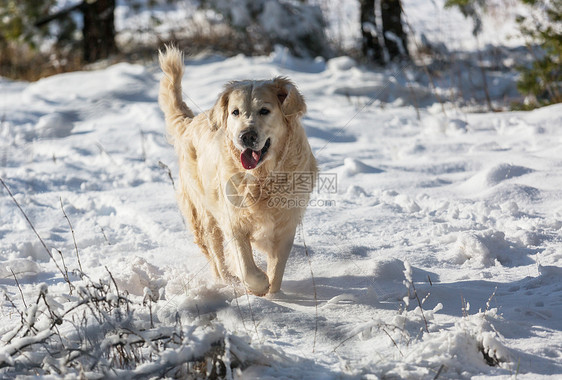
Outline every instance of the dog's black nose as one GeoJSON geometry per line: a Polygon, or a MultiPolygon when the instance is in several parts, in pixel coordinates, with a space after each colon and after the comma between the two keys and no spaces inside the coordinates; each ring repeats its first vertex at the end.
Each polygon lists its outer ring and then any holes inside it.
{"type": "Polygon", "coordinates": [[[243,145],[248,148],[254,148],[256,144],[258,139],[258,135],[256,131],[252,130],[249,130],[245,131],[241,134],[240,139],[243,145]]]}

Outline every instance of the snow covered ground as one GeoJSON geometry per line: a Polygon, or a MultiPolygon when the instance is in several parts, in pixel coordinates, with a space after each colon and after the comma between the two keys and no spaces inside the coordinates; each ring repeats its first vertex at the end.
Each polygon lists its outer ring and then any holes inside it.
{"type": "MultiPolygon", "coordinates": [[[[501,377],[535,378],[562,375],[562,189],[562,104],[528,112],[466,114],[448,105],[444,114],[438,104],[418,111],[401,96],[409,92],[378,74],[365,71],[345,57],[327,61],[298,61],[280,51],[268,57],[218,59],[187,61],[184,89],[194,110],[209,109],[226,80],[287,75],[296,82],[308,101],[309,111],[303,122],[325,180],[315,193],[289,261],[281,293],[261,298],[245,294],[238,285],[214,283],[205,259],[186,230],[176,205],[173,186],[164,164],[168,166],[175,177],[177,170],[173,149],[165,140],[163,118],[157,104],[158,67],[121,64],[100,71],[63,74],[31,83],[0,81],[0,174],[48,247],[60,250],[70,271],[79,268],[71,233],[60,202],[73,226],[82,269],[95,282],[112,274],[119,289],[140,306],[147,291],[161,296],[152,306],[153,318],[163,331],[180,317],[184,325],[216,329],[204,336],[226,335],[243,341],[259,358],[250,366],[227,373],[242,378],[434,378],[501,377]],[[393,91],[394,103],[384,103],[360,94],[366,83],[377,83],[380,91],[393,91]]],[[[0,282],[6,295],[22,312],[34,302],[44,283],[60,314],[75,304],[65,280],[3,187],[0,199],[0,282]]],[[[20,324],[20,316],[7,299],[2,302],[0,332],[5,343],[20,324]]],[[[23,355],[3,375],[26,374],[35,358],[23,355]]],[[[0,368],[10,361],[10,344],[0,348],[0,368]]],[[[134,314],[140,322],[149,323],[147,311],[134,314]]],[[[78,286],[88,281],[71,274],[70,278],[78,286]]],[[[61,257],[55,249],[52,254],[62,267],[61,257]]]]}
{"type": "MultiPolygon", "coordinates": [[[[562,372],[562,104],[528,112],[468,113],[449,101],[442,107],[421,73],[409,66],[369,72],[347,57],[301,61],[278,49],[269,57],[202,58],[185,62],[184,95],[189,106],[198,112],[212,106],[225,81],[286,75],[295,81],[307,99],[309,110],[303,121],[321,170],[320,180],[295,243],[280,293],[262,298],[248,295],[237,284],[217,284],[181,218],[174,195],[177,164],[172,147],[165,141],[163,117],[157,105],[158,66],[120,63],[103,70],[62,74],[30,84],[0,79],[0,175],[50,251],[46,251],[6,189],[0,185],[0,284],[3,294],[0,312],[0,377],[36,375],[137,378],[213,372],[177,364],[217,356],[217,341],[224,351],[219,355],[227,378],[363,379],[388,378],[432,379],[477,378],[560,378],[562,372]],[[71,288],[58,268],[68,267],[71,288]]],[[[404,2],[409,21],[435,43],[445,43],[452,49],[476,49],[475,40],[469,40],[471,24],[456,11],[442,11],[438,0],[423,8],[417,1],[404,2]]],[[[515,90],[510,73],[489,80],[492,100],[501,100],[515,90]]],[[[505,47],[507,38],[486,21],[481,45],[498,38],[505,47]]],[[[436,82],[441,99],[452,100],[445,76],[436,82]]],[[[344,20],[342,42],[353,41],[344,20]]],[[[347,18],[355,18],[352,7],[343,7],[347,18]]]]}

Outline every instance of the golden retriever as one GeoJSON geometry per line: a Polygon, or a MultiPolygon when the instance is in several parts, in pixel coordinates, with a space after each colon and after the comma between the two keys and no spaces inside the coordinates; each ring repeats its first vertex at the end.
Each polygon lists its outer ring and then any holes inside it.
{"type": "Polygon", "coordinates": [[[168,47],[158,56],[164,75],[160,83],[159,104],[165,115],[167,133],[176,150],[179,162],[179,188],[177,192],[179,206],[191,228],[196,242],[211,264],[215,277],[230,282],[236,275],[249,292],[260,296],[280,290],[284,270],[292,247],[296,229],[303,216],[317,172],[317,166],[300,119],[307,109],[303,97],[291,81],[282,77],[261,81],[246,80],[227,83],[212,109],[195,116],[182,99],[183,56],[175,47],[168,47]],[[254,261],[253,247],[267,256],[267,273],[258,267],[254,261]],[[303,183],[309,186],[304,190],[303,183]]]}

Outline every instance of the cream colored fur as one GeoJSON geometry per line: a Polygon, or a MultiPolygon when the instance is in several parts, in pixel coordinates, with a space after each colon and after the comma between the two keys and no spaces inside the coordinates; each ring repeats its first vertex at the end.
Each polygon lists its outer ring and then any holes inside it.
{"type": "Polygon", "coordinates": [[[306,109],[304,99],[292,82],[281,76],[268,81],[241,81],[228,83],[211,110],[195,116],[182,100],[181,80],[183,75],[183,57],[177,48],[169,47],[158,56],[164,74],[160,86],[159,103],[165,115],[167,133],[176,150],[179,162],[179,188],[177,194],[179,206],[191,228],[196,242],[208,259],[217,279],[230,282],[235,274],[250,292],[260,295],[279,291],[286,263],[292,247],[296,229],[304,214],[305,207],[289,207],[273,197],[281,197],[301,206],[308,204],[309,194],[292,191],[283,194],[270,191],[271,180],[278,173],[290,184],[294,173],[309,173],[314,178],[317,172],[317,166],[300,120],[306,109]],[[258,132],[256,145],[260,149],[270,140],[271,146],[256,169],[247,170],[242,166],[240,156],[244,149],[240,135],[249,128],[258,132]],[[253,248],[267,256],[267,274],[254,263],[253,248]],[[233,200],[232,193],[241,195],[233,200]],[[244,200],[242,205],[236,199],[244,200]],[[264,115],[263,108],[269,112],[264,115]]]}

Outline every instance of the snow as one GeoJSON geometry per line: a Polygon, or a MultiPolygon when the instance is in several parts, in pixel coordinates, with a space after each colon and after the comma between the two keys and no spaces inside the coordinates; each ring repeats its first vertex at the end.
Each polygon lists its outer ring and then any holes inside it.
{"type": "MultiPolygon", "coordinates": [[[[60,326],[67,345],[97,343],[92,352],[140,337],[147,343],[136,354],[153,358],[111,372],[112,377],[159,376],[159,369],[210,354],[218,341],[227,348],[221,360],[227,364],[226,378],[512,378],[555,378],[562,375],[562,159],[562,104],[527,112],[471,113],[445,101],[444,110],[426,87],[391,77],[395,71],[368,71],[346,56],[327,60],[299,60],[279,46],[270,56],[187,60],[183,86],[187,104],[198,112],[210,108],[226,81],[287,75],[297,84],[309,104],[304,124],[322,173],[287,267],[281,292],[261,298],[246,294],[238,284],[215,284],[206,261],[180,217],[167,167],[177,180],[177,160],[165,137],[163,116],[156,103],[160,72],[156,64],[140,65],[121,63],[103,70],[62,74],[31,83],[0,80],[0,175],[60,265],[62,253],[75,289],[73,293],[5,189],[0,187],[0,285],[4,294],[0,316],[0,366],[3,376],[43,373],[61,377],[81,374],[79,369],[69,367],[59,375],[54,368],[64,368],[64,357],[17,356],[18,352],[53,335],[46,317],[58,314],[68,321],[82,299],[102,294],[91,283],[102,285],[112,311],[100,325],[89,315],[89,328],[60,326]],[[150,341],[174,333],[182,337],[155,356],[150,341]],[[126,293],[134,313],[123,320],[115,307],[126,293]],[[126,336],[110,324],[122,323],[136,333],[126,336]],[[17,335],[23,319],[28,330],[37,332],[26,337],[17,335]],[[78,254],[64,213],[72,223],[78,254]],[[418,106],[412,102],[412,90],[417,94],[418,106]],[[88,277],[78,275],[79,264],[88,277]],[[35,302],[41,294],[46,304],[35,302]]],[[[431,13],[426,10],[416,13],[421,19],[431,13]]],[[[113,365],[105,356],[99,366],[113,365]]],[[[470,24],[457,21],[470,34],[470,24]]],[[[85,368],[87,377],[101,376],[85,368]]]]}

